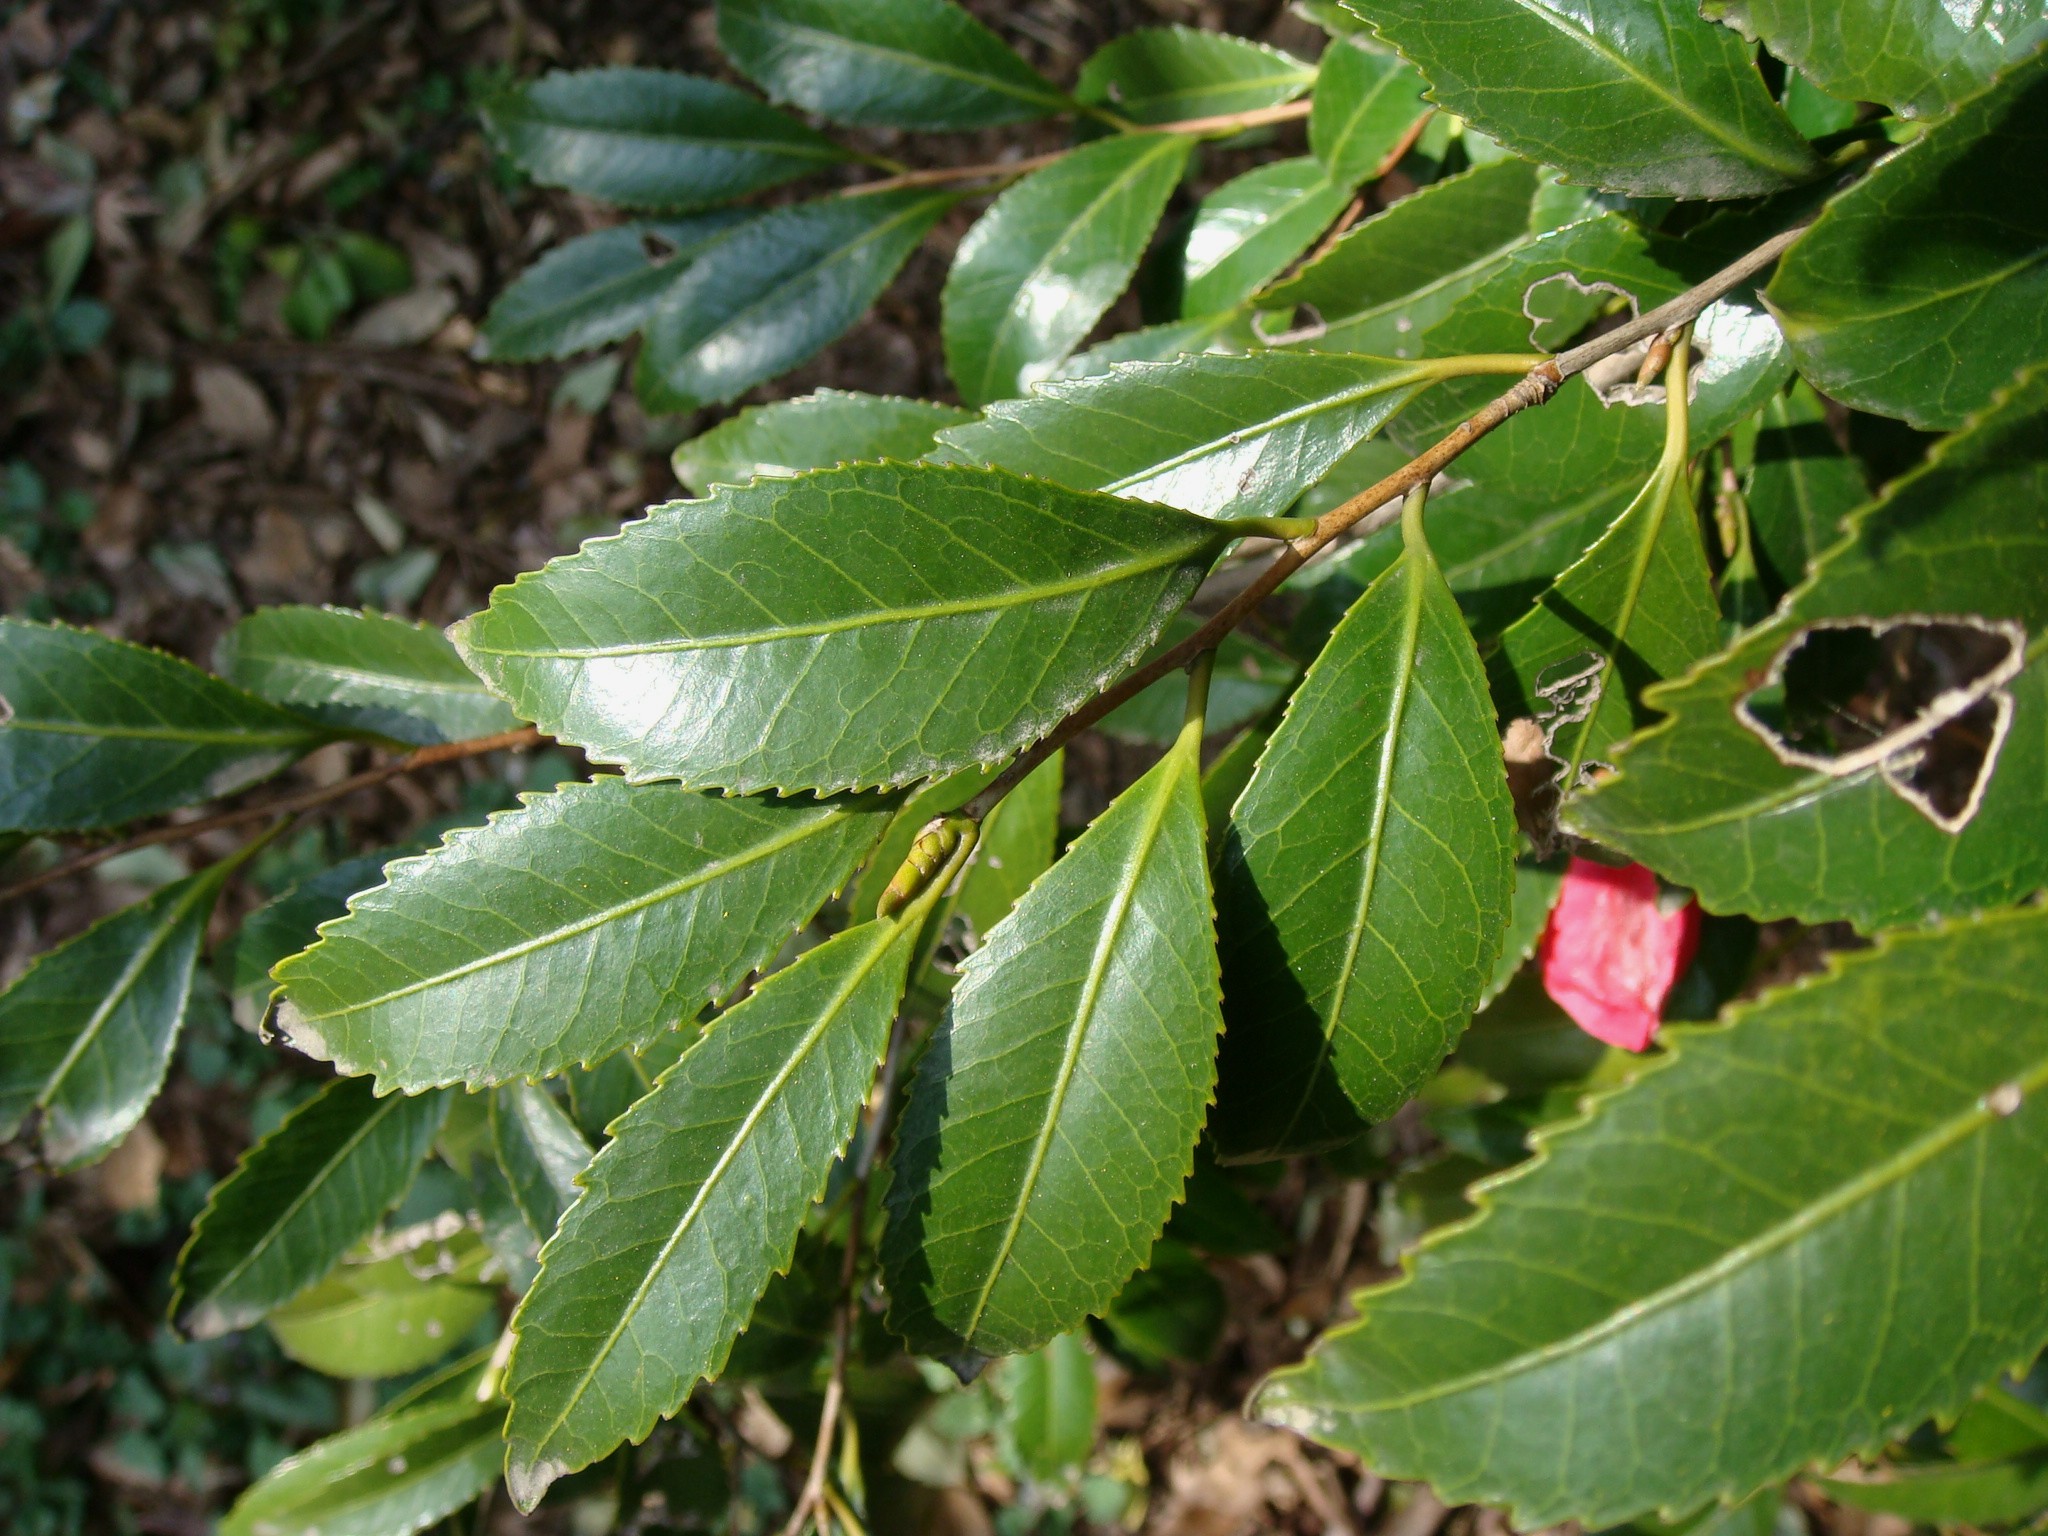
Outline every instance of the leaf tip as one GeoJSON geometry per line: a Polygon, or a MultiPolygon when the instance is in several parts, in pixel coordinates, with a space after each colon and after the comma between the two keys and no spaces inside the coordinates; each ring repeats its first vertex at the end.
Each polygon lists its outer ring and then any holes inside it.
{"type": "Polygon", "coordinates": [[[508,1449],[504,1476],[507,1489],[516,1507],[524,1514],[530,1514],[537,1506],[551,1484],[570,1469],[560,1458],[544,1458],[531,1461],[522,1460],[517,1449],[508,1449]]]}

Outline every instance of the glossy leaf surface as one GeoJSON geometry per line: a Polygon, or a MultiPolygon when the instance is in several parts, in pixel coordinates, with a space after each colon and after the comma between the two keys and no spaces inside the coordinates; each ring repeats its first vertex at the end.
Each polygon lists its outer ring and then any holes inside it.
{"type": "Polygon", "coordinates": [[[215,975],[227,992],[238,1023],[254,1032],[260,1027],[276,988],[270,973],[277,963],[314,942],[321,923],[345,915],[349,897],[380,884],[385,857],[374,854],[348,860],[313,875],[249,914],[235,934],[215,957],[215,975]]]}
{"type": "Polygon", "coordinates": [[[736,66],[773,96],[837,122],[935,130],[980,128],[1060,112],[1067,98],[952,0],[719,0],[718,43],[736,66]]]}
{"type": "Polygon", "coordinates": [[[1590,1119],[1544,1135],[1540,1157],[1482,1189],[1483,1218],[1426,1241],[1399,1282],[1360,1294],[1360,1319],[1325,1336],[1305,1366],[1273,1376],[1255,1403],[1261,1413],[1360,1453],[1381,1476],[1426,1478],[1444,1499],[1502,1504],[1523,1529],[1571,1514],[1592,1524],[1743,1496],[1813,1461],[1824,1465],[1963,1406],[1977,1386],[2048,1340],[2048,1300],[2038,1284],[2038,1253],[2048,1238],[2048,1187],[2038,1175],[2048,1134],[2047,914],[2034,909],[1892,938],[1877,950],[1841,958],[1829,975],[1741,1007],[1728,1027],[1676,1030],[1672,1058],[1596,1104],[1590,1119]]]}
{"type": "Polygon", "coordinates": [[[709,431],[678,446],[671,461],[678,479],[695,495],[707,495],[714,485],[742,485],[759,476],[791,477],[807,471],[854,462],[887,459],[913,460],[928,452],[940,430],[972,420],[971,412],[929,401],[825,389],[809,396],[747,408],[709,431]]]}
{"type": "Polygon", "coordinates": [[[945,1018],[922,1057],[902,1121],[881,1254],[893,1327],[918,1351],[963,1358],[1033,1350],[1103,1309],[1144,1260],[1183,1187],[1214,1083],[1214,1049],[1221,1024],[1199,773],[1199,720],[1156,766],[1114,801],[967,959],[945,1018]]]}
{"type": "Polygon", "coordinates": [[[499,147],[541,184],[569,188],[619,205],[682,208],[724,202],[848,159],[848,153],[811,128],[721,82],[664,70],[619,67],[547,74],[488,101],[483,117],[499,147]]]}
{"type": "Polygon", "coordinates": [[[0,815],[0,831],[107,827],[238,789],[268,776],[328,737],[318,725],[221,681],[168,654],[69,627],[0,619],[0,815]]]}
{"type": "Polygon", "coordinates": [[[664,408],[680,411],[730,400],[751,386],[806,361],[861,317],[956,197],[952,192],[910,189],[861,197],[836,197],[778,207],[736,228],[701,254],[662,295],[646,325],[637,378],[664,408]]]}
{"type": "Polygon", "coordinates": [[[442,632],[429,626],[361,610],[293,606],[261,609],[241,620],[223,640],[216,659],[223,674],[251,692],[342,731],[418,745],[475,738],[517,729],[522,722],[465,664],[442,632]]]}
{"type": "Polygon", "coordinates": [[[711,1028],[622,1120],[583,1178],[587,1190],[543,1252],[542,1271],[513,1321],[518,1340],[508,1372],[507,1483],[521,1508],[531,1508],[552,1480],[650,1432],[658,1418],[677,1410],[700,1379],[716,1376],[771,1276],[788,1267],[805,1210],[822,1194],[832,1163],[849,1138],[884,1049],[912,950],[915,925],[877,920],[848,929],[769,978],[711,1028]]]}
{"type": "Polygon", "coordinates": [[[2048,146],[2048,53],[2033,58],[1831,201],[1814,227],[1782,258],[1766,294],[1785,329],[1802,372],[1819,391],[1845,404],[1934,429],[1958,428],[2020,369],[2048,358],[2048,199],[2020,191],[2035,186],[2048,146]]]}
{"type": "Polygon", "coordinates": [[[323,1278],[403,1198],[448,1114],[446,1094],[374,1096],[368,1079],[342,1077],[295,1110],[269,1135],[246,1153],[232,1174],[214,1189],[179,1259],[171,1317],[189,1336],[205,1338],[248,1326],[323,1278]]]}
{"type": "Polygon", "coordinates": [[[1768,94],[1746,47],[1731,32],[1701,19],[1692,0],[1604,0],[1597,8],[1552,0],[1343,0],[1428,77],[1434,102],[1466,118],[1525,158],[1556,166],[1575,181],[1638,195],[1718,199],[1769,193],[1817,173],[1819,161],[1768,94]]]}
{"type": "Polygon", "coordinates": [[[286,996],[278,1024],[297,1048],[406,1091],[459,1082],[477,1084],[544,1075],[654,1038],[732,987],[773,953],[840,886],[880,834],[893,807],[876,799],[818,802],[723,799],[664,784],[633,786],[607,776],[538,796],[480,828],[454,832],[430,854],[390,864],[386,883],[353,899],[347,918],[325,925],[320,942],[276,968],[286,996]]]}
{"type": "Polygon", "coordinates": [[[1128,122],[1153,125],[1255,110],[1290,100],[1308,89],[1315,79],[1315,69],[1285,52],[1239,37],[1183,26],[1138,28],[1112,40],[1092,55],[1082,68],[1075,91],[1077,101],[1105,107],[1128,122]]]}
{"type": "Polygon", "coordinates": [[[1232,179],[1202,199],[1187,230],[1182,249],[1182,314],[1210,314],[1234,309],[1309,247],[1350,202],[1353,184],[1335,181],[1322,163],[1312,156],[1268,162],[1232,179]]]}
{"type": "Polygon", "coordinates": [[[1224,1154],[1241,1157],[1344,1141],[1398,1108],[1438,1066],[1462,1031],[1491,976],[1511,905],[1516,835],[1498,738],[1477,652],[1424,539],[1419,517],[1411,514],[1404,555],[1357,603],[1312,665],[1235,809],[1217,870],[1227,1018],[1215,1137],[1224,1154]]]}
{"type": "Polygon", "coordinates": [[[490,1111],[492,1147],[515,1202],[533,1235],[545,1242],[579,1194],[577,1179],[591,1159],[591,1148],[569,1115],[545,1089],[534,1083],[505,1084],[492,1092],[490,1111]]]}
{"type": "Polygon", "coordinates": [[[1175,135],[1129,134],[1100,139],[1034,171],[1005,191],[963,238],[943,292],[942,336],[949,369],[965,402],[975,405],[1021,393],[1072,351],[1127,285],[1186,164],[1193,140],[1175,135]]]}
{"type": "Polygon", "coordinates": [[[479,1283],[493,1258],[477,1236],[461,1227],[449,1238],[438,1229],[384,1257],[368,1255],[343,1266],[266,1317],[266,1327],[290,1359],[339,1379],[379,1379],[411,1373],[444,1357],[493,1308],[498,1287],[479,1283]]]}
{"type": "Polygon", "coordinates": [[[1169,508],[1076,491],[1006,473],[959,467],[878,465],[817,472],[792,483],[768,482],[673,506],[497,591],[489,609],[456,627],[466,659],[546,730],[637,777],[671,776],[743,792],[901,783],[997,760],[1039,736],[1142,651],[1187,596],[1229,536],[1225,528],[1169,508]]]}
{"type": "Polygon", "coordinates": [[[1326,48],[1320,60],[1308,128],[1310,149],[1327,166],[1331,181],[1350,188],[1374,176],[1428,107],[1422,96],[1426,85],[1420,75],[1400,58],[1339,42],[1326,48]]]}

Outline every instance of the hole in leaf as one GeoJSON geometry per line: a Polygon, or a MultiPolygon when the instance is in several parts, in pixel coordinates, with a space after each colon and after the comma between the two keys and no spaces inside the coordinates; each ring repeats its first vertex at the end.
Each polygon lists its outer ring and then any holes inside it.
{"type": "Polygon", "coordinates": [[[1523,312],[1531,324],[1531,344],[1538,350],[1553,352],[1629,322],[1639,313],[1636,297],[1614,283],[1604,281],[1584,282],[1571,273],[1559,272],[1529,285],[1523,296],[1523,312]]]}
{"type": "Polygon", "coordinates": [[[2014,706],[2010,694],[2002,691],[1979,701],[1917,743],[1883,762],[1880,771],[1887,785],[1946,832],[1959,833],[1976,814],[2010,725],[2014,706]]]}
{"type": "Polygon", "coordinates": [[[676,242],[656,229],[642,229],[640,236],[641,248],[647,260],[652,264],[661,264],[673,258],[681,248],[676,242]]]}

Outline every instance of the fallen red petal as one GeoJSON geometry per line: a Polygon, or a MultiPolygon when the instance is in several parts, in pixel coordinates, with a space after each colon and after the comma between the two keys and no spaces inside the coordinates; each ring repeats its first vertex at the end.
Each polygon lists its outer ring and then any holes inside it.
{"type": "Polygon", "coordinates": [[[1583,1030],[1604,1042],[1636,1053],[1645,1050],[1656,1032],[1666,998],[1691,959],[1698,942],[1700,914],[1696,901],[1670,912],[1659,910],[1657,878],[1641,864],[1618,868],[1575,857],[1570,862],[1538,953],[1545,990],[1583,1030]]]}

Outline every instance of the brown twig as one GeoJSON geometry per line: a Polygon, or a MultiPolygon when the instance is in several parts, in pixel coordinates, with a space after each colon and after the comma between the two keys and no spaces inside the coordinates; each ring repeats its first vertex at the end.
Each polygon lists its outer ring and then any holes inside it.
{"type": "Polygon", "coordinates": [[[1062,746],[1154,682],[1188,665],[1196,656],[1213,647],[1314,554],[1353,528],[1363,537],[1398,517],[1398,499],[1418,484],[1424,484],[1490,432],[1521,411],[1547,402],[1567,379],[1647,338],[1692,321],[1707,307],[1772,262],[1802,233],[1810,218],[1779,233],[1691,289],[1633,321],[1536,365],[1516,384],[1468,418],[1435,445],[1318,519],[1315,531],[1284,546],[1249,584],[1190,636],[1124,677],[1062,721],[1052,732],[1021,754],[1004,773],[966,804],[958,815],[982,819],[1013,787],[1062,746]]]}
{"type": "Polygon", "coordinates": [[[132,851],[278,817],[295,816],[355,792],[420,769],[501,750],[521,750],[546,740],[537,729],[528,727],[483,738],[428,746],[334,783],[196,820],[168,824],[86,853],[0,889],[0,902],[8,901],[132,851]]]}

